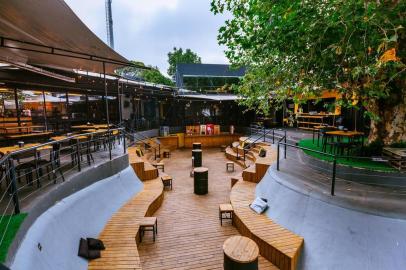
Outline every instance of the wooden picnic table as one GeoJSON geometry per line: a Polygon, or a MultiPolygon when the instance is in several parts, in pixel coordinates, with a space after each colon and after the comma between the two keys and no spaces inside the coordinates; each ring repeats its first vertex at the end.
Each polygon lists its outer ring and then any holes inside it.
{"type": "Polygon", "coordinates": [[[355,131],[347,131],[338,130],[334,131],[329,131],[325,133],[332,136],[343,137],[352,137],[363,136],[364,134],[363,132],[355,131]]]}
{"type": "Polygon", "coordinates": [[[0,148],[0,153],[4,155],[20,150],[25,149],[39,145],[39,143],[32,143],[28,144],[23,145],[25,146],[20,147],[19,145],[15,145],[3,147],[0,148]]]}
{"type": "Polygon", "coordinates": [[[48,137],[53,132],[35,132],[31,133],[23,134],[7,135],[4,135],[4,138],[9,139],[18,139],[38,137],[48,137]]]}
{"type": "MultiPolygon", "coordinates": [[[[363,150],[364,142],[364,134],[363,132],[355,131],[349,131],[337,130],[335,131],[327,131],[325,134],[332,137],[334,141],[334,137],[338,138],[337,139],[337,141],[340,145],[340,149],[341,148],[343,152],[344,147],[342,143],[342,138],[348,138],[348,143],[354,143],[354,140],[357,138],[361,138],[361,151],[363,150]]],[[[324,142],[325,145],[327,142],[327,138],[324,142]]],[[[349,151],[348,149],[347,154],[348,156],[349,151]]],[[[325,149],[326,149],[326,147],[322,147],[325,149]]]]}
{"type": "MultiPolygon", "coordinates": [[[[108,129],[108,125],[106,124],[93,124],[89,125],[81,125],[71,126],[72,129],[81,129],[79,130],[88,129],[108,129]]],[[[110,126],[111,127],[112,127],[111,123],[110,126]]]]}
{"type": "MultiPolygon", "coordinates": [[[[33,125],[29,126],[22,126],[4,127],[0,127],[1,130],[4,130],[5,133],[10,133],[8,132],[14,130],[14,131],[18,130],[20,134],[24,132],[21,130],[26,130],[26,133],[28,133],[33,129],[40,128],[44,129],[46,127],[44,126],[36,125],[33,125]]],[[[15,132],[13,133],[18,133],[16,132],[15,132]]]]}

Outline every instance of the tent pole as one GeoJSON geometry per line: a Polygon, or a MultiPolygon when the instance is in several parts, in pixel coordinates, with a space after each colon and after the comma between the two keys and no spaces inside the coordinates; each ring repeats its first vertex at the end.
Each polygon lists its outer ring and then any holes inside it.
{"type": "Polygon", "coordinates": [[[14,93],[15,103],[17,116],[17,120],[18,126],[21,126],[21,115],[19,109],[19,105],[17,92],[17,88],[14,88],[14,93]]]}
{"type": "Polygon", "coordinates": [[[107,86],[106,76],[105,63],[104,61],[103,63],[103,72],[105,96],[106,112],[106,117],[108,134],[109,152],[109,156],[111,161],[112,159],[111,146],[110,129],[109,113],[108,104],[107,86]]]}
{"type": "Polygon", "coordinates": [[[47,115],[46,105],[46,101],[45,94],[44,90],[42,90],[43,100],[43,108],[44,118],[45,126],[45,130],[48,131],[47,115]]]}

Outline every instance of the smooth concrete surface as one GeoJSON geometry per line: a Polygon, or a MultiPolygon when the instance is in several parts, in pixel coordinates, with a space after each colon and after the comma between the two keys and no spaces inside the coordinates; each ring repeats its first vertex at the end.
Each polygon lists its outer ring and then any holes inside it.
{"type": "Polygon", "coordinates": [[[65,182],[60,182],[56,185],[51,185],[37,194],[27,202],[25,202],[21,212],[29,213],[20,227],[8,251],[7,264],[8,266],[13,260],[15,255],[27,232],[37,218],[50,208],[63,199],[99,181],[116,174],[123,170],[129,166],[128,156],[127,154],[123,155],[121,150],[119,150],[119,156],[116,152],[111,162],[108,158],[108,153],[100,153],[101,155],[94,156],[96,162],[91,166],[83,167],[81,171],[72,173],[69,175],[65,175],[65,182]]]}
{"type": "Polygon", "coordinates": [[[278,177],[272,166],[257,187],[257,195],[268,199],[269,208],[266,213],[271,219],[288,229],[304,238],[304,248],[301,255],[298,269],[312,270],[316,269],[335,270],[353,270],[366,269],[371,270],[406,269],[406,220],[375,215],[335,205],[333,199],[329,202],[318,199],[312,191],[305,188],[301,189],[295,188],[292,182],[288,183],[278,177]]]}
{"type": "Polygon", "coordinates": [[[127,167],[126,169],[112,176],[97,182],[63,199],[56,204],[41,215],[30,228],[26,234],[17,252],[11,267],[14,270],[22,270],[31,269],[42,270],[87,269],[88,261],[77,256],[80,237],[97,237],[113,214],[133,196],[142,189],[142,183],[135,174],[131,167],[127,167]]]}

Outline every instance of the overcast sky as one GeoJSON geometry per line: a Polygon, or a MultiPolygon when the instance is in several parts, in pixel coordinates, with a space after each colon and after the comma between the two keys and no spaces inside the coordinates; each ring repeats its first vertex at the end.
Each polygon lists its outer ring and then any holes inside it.
{"type": "MultiPolygon", "coordinates": [[[[203,63],[228,63],[223,52],[224,48],[219,46],[217,42],[218,29],[224,22],[225,16],[214,16],[210,11],[210,0],[112,0],[115,50],[128,59],[141,61],[149,65],[157,66],[165,75],[168,67],[167,60],[167,54],[174,47],[190,48],[200,56],[203,63]]],[[[65,0],[82,21],[101,39],[106,42],[105,0],[65,0]]]]}

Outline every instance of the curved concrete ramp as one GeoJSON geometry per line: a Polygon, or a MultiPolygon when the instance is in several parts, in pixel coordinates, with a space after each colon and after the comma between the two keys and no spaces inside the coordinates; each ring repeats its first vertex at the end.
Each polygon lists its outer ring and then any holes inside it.
{"type": "Polygon", "coordinates": [[[270,168],[262,180],[257,186],[257,195],[268,199],[269,209],[266,214],[273,220],[304,238],[305,242],[298,269],[312,270],[317,269],[340,270],[344,269],[351,270],[367,269],[371,270],[396,269],[406,269],[406,220],[389,218],[370,214],[334,205],[334,199],[329,204],[315,197],[311,191],[298,190],[278,177],[274,168],[270,168]]]}
{"type": "Polygon", "coordinates": [[[16,270],[36,269],[37,270],[72,270],[87,269],[88,263],[87,261],[77,256],[79,241],[80,237],[97,237],[113,214],[127,202],[132,197],[142,189],[142,183],[135,174],[132,168],[129,167],[119,173],[96,183],[64,199],[41,215],[29,229],[18,250],[13,263],[11,269],[16,270]]]}

